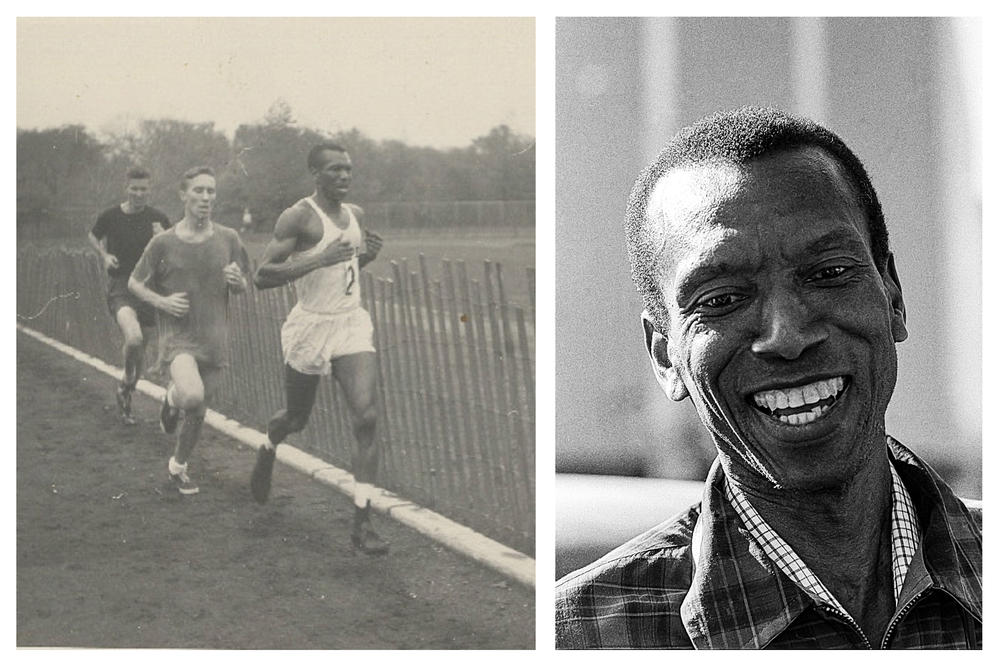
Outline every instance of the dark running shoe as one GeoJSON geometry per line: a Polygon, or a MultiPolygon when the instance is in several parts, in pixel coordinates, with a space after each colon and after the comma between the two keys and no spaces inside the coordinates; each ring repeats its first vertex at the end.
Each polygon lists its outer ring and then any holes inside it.
{"type": "Polygon", "coordinates": [[[132,416],[131,409],[131,391],[124,384],[119,384],[116,390],[115,395],[119,418],[125,425],[135,425],[138,421],[132,416]]]}
{"type": "Polygon", "coordinates": [[[199,493],[199,487],[192,481],[187,472],[187,466],[186,464],[176,473],[172,472],[168,464],[168,474],[170,479],[178,490],[183,495],[191,495],[199,493]]]}
{"type": "Polygon", "coordinates": [[[172,434],[176,429],[179,418],[180,410],[170,406],[167,400],[167,396],[165,392],[160,411],[160,426],[163,433],[168,434],[172,434]]]}
{"type": "Polygon", "coordinates": [[[356,508],[351,540],[354,547],[368,555],[385,555],[389,549],[389,544],[372,529],[369,516],[371,507],[369,502],[365,509],[356,508]]]}
{"type": "Polygon", "coordinates": [[[252,474],[250,482],[251,493],[253,497],[258,503],[263,504],[267,502],[271,485],[273,467],[276,455],[276,447],[269,448],[262,445],[257,449],[256,462],[252,474]]]}

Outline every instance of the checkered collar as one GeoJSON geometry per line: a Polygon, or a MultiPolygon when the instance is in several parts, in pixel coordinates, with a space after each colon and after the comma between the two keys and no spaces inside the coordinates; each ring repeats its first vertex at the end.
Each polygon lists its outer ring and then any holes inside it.
{"type": "MultiPolygon", "coordinates": [[[[725,495],[754,540],[772,562],[789,578],[814,598],[836,609],[844,615],[850,615],[823,583],[785,541],[762,518],[743,493],[726,478],[724,489],[725,495]]],[[[909,566],[920,541],[920,530],[916,512],[911,497],[891,462],[892,496],[891,528],[894,601],[898,603],[909,566]]]]}
{"type": "MultiPolygon", "coordinates": [[[[732,503],[726,499],[725,479],[718,457],[708,474],[698,517],[691,535],[692,577],[690,587],[678,612],[693,646],[700,649],[719,647],[761,648],[766,646],[818,600],[785,575],[775,575],[779,569],[750,535],[732,503]]],[[[919,520],[921,544],[911,562],[900,602],[905,602],[929,588],[944,590],[977,618],[982,618],[982,557],[981,512],[971,512],[934,471],[898,441],[887,436],[889,458],[909,493],[919,520]]]]}

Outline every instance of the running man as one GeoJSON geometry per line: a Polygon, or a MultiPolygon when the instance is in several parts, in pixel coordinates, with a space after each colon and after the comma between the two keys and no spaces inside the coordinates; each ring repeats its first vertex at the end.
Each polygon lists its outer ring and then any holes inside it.
{"type": "Polygon", "coordinates": [[[355,513],[352,534],[353,545],[367,554],[382,554],[389,546],[371,527],[371,502],[379,461],[379,450],[374,436],[376,423],[375,404],[376,362],[371,318],[360,302],[359,269],[376,258],[383,242],[377,234],[360,228],[364,213],[358,205],[342,203],[352,180],[352,163],[345,147],[327,142],[310,149],[307,162],[315,183],[315,192],[284,211],[276,222],[274,236],[263,255],[253,282],[260,290],[294,282],[298,300],[281,329],[286,406],[268,422],[268,440],[259,448],[251,482],[251,494],[260,504],[267,501],[277,446],[287,435],[304,429],[312,410],[320,375],[333,373],[344,392],[352,419],[356,446],[352,459],[355,513]]]}
{"type": "Polygon", "coordinates": [[[161,408],[160,425],[165,434],[174,433],[181,415],[183,419],[174,453],[168,463],[169,476],[182,495],[196,494],[199,489],[188,474],[187,463],[199,437],[206,410],[205,405],[217,385],[221,370],[228,365],[228,300],[230,292],[241,293],[246,290],[249,265],[247,254],[236,231],[212,222],[211,214],[216,195],[216,182],[213,170],[208,167],[196,167],[184,173],[180,194],[184,207],[184,218],[168,231],[154,237],[135,266],[128,284],[134,294],[157,309],[160,365],[169,372],[170,380],[161,408]]]}
{"type": "Polygon", "coordinates": [[[136,421],[131,412],[131,398],[137,382],[143,372],[147,335],[155,323],[154,310],[133,296],[128,289],[129,276],[147,244],[154,235],[170,227],[167,215],[147,204],[150,188],[150,173],[142,167],[132,167],[126,173],[126,201],[102,212],[88,235],[88,240],[100,256],[108,277],[107,302],[111,314],[123,334],[123,374],[115,393],[119,417],[126,425],[135,425],[136,421]]]}

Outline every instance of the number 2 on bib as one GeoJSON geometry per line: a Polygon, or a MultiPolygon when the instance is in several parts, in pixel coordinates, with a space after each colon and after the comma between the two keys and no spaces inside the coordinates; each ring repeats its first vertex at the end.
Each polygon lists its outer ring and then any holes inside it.
{"type": "Polygon", "coordinates": [[[353,286],[355,281],[355,271],[353,265],[349,264],[347,267],[345,272],[348,274],[346,287],[345,290],[345,295],[351,295],[353,286]]]}

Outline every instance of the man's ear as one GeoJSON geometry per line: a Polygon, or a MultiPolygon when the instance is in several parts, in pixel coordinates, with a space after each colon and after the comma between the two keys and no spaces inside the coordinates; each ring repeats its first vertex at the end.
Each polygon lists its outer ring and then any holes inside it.
{"type": "Polygon", "coordinates": [[[906,324],[906,311],[902,293],[901,283],[895,266],[894,255],[889,253],[887,261],[887,265],[883,280],[886,286],[892,311],[891,329],[895,343],[906,341],[908,335],[906,324]]]}
{"type": "Polygon", "coordinates": [[[657,330],[648,311],[644,311],[641,316],[644,333],[646,349],[650,359],[654,374],[661,388],[668,397],[675,401],[682,401],[687,398],[689,394],[678,371],[670,361],[668,351],[668,339],[657,330]]]}

